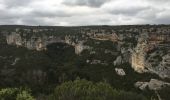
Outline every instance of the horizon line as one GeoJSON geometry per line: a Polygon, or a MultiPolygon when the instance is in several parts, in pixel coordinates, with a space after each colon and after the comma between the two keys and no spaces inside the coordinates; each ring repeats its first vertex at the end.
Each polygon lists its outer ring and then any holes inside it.
{"type": "Polygon", "coordinates": [[[118,25],[120,24],[116,25],[115,24],[113,25],[109,25],[105,24],[97,25],[98,24],[94,25],[96,24],[92,25],[31,25],[17,24],[0,24],[0,26],[26,26],[39,27],[80,27],[93,26],[147,26],[145,25],[152,26],[157,26],[162,25],[166,26],[170,25],[170,24],[122,24],[118,25]]]}

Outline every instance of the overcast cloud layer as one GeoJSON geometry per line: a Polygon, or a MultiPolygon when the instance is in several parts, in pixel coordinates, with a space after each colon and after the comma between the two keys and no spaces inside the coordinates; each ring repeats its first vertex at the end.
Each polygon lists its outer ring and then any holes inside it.
{"type": "Polygon", "coordinates": [[[12,24],[33,25],[55,25],[59,26],[70,25],[117,25],[138,24],[170,24],[170,0],[0,0],[0,24],[2,25],[7,24],[14,25],[12,24]]]}

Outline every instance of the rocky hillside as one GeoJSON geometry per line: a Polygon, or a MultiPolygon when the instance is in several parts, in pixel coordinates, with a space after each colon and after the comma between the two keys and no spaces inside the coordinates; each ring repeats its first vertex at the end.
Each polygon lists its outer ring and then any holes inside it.
{"type": "MultiPolygon", "coordinates": [[[[117,89],[121,89],[131,91],[140,92],[147,95],[149,99],[153,95],[146,93],[147,88],[149,85],[149,91],[159,91],[162,87],[170,85],[170,26],[160,25],[151,26],[151,25],[142,25],[140,26],[94,26],[72,27],[59,27],[25,26],[0,26],[0,44],[1,48],[0,53],[0,79],[3,80],[0,84],[1,88],[4,87],[27,86],[31,88],[36,94],[38,90],[39,91],[49,93],[54,85],[59,84],[66,81],[73,80],[77,77],[84,78],[91,81],[96,82],[102,81],[106,82],[110,84],[117,89]],[[48,88],[41,90],[42,85],[48,88]]],[[[155,97],[155,98],[159,97],[159,92],[155,97]]],[[[156,92],[152,92],[153,94],[156,92]]]]}

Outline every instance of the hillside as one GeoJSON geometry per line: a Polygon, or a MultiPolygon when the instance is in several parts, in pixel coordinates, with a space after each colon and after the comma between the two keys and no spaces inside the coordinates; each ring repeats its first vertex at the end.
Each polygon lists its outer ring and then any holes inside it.
{"type": "Polygon", "coordinates": [[[149,100],[153,98],[157,99],[168,100],[168,96],[170,83],[170,25],[138,25],[116,26],[78,26],[72,27],[50,26],[12,26],[0,26],[0,89],[2,90],[6,88],[28,88],[31,90],[32,96],[38,100],[45,100],[51,95],[55,95],[54,89],[57,91],[56,87],[62,87],[63,84],[72,84],[78,79],[84,79],[95,84],[101,82],[109,84],[110,87],[119,91],[125,91],[130,94],[124,94],[129,95],[140,95],[149,100]]]}

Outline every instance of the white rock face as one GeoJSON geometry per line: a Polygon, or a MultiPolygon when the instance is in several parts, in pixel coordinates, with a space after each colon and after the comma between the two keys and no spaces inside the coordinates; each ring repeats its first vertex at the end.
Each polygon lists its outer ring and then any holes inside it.
{"type": "Polygon", "coordinates": [[[121,52],[122,54],[126,52],[126,49],[122,47],[121,50],[121,52]]]}
{"type": "Polygon", "coordinates": [[[12,33],[6,37],[7,43],[10,44],[14,44],[18,46],[22,46],[22,39],[20,35],[14,32],[12,33]]]}
{"type": "MultiPolygon", "coordinates": [[[[162,59],[162,64],[165,66],[167,66],[170,65],[170,53],[162,57],[163,61],[162,59]]],[[[170,66],[169,66],[169,67],[170,67],[170,66]]]]}
{"type": "MultiPolygon", "coordinates": [[[[149,36],[145,35],[138,39],[138,43],[136,47],[133,51],[132,53],[132,57],[130,58],[132,58],[131,63],[132,67],[135,71],[140,73],[147,72],[154,73],[158,75],[162,78],[170,78],[170,52],[165,52],[162,50],[156,50],[151,53],[148,53],[148,51],[153,49],[155,45],[154,45],[150,43],[149,42],[147,38],[149,36]]],[[[167,45],[164,46],[163,44],[162,44],[165,48],[167,45]]],[[[159,48],[159,43],[158,46],[159,48]]]]}
{"type": "Polygon", "coordinates": [[[138,89],[145,90],[147,87],[151,90],[159,90],[164,87],[169,86],[170,86],[170,83],[169,83],[155,79],[152,79],[148,82],[137,82],[135,83],[135,87],[140,88],[138,89]]]}
{"type": "Polygon", "coordinates": [[[160,53],[154,52],[153,54],[149,56],[148,61],[152,61],[153,62],[149,62],[148,66],[145,66],[148,68],[149,72],[150,72],[154,73],[158,75],[162,78],[170,78],[170,53],[168,54],[164,54],[164,55],[160,53]],[[158,56],[160,58],[154,58],[158,56]]]}
{"type": "Polygon", "coordinates": [[[30,49],[35,49],[39,51],[44,49],[46,46],[45,41],[44,41],[40,38],[33,36],[32,35],[31,39],[27,40],[23,38],[23,40],[21,36],[19,36],[21,35],[15,32],[12,33],[6,36],[7,43],[10,45],[22,46],[27,48],[30,49]]]}
{"type": "Polygon", "coordinates": [[[125,76],[126,75],[125,71],[121,68],[115,68],[116,73],[121,76],[125,76]]]}
{"type": "Polygon", "coordinates": [[[75,52],[76,54],[80,54],[84,49],[84,47],[82,43],[78,43],[80,44],[75,45],[75,52]]]}
{"type": "Polygon", "coordinates": [[[122,57],[120,56],[118,56],[114,62],[114,66],[122,64],[122,57]]]}
{"type": "Polygon", "coordinates": [[[132,55],[132,60],[131,64],[133,69],[137,72],[142,73],[146,71],[145,69],[146,59],[146,55],[145,48],[147,48],[147,41],[143,39],[139,39],[138,42],[137,46],[133,52],[132,55]]]}
{"type": "Polygon", "coordinates": [[[70,38],[71,37],[66,36],[65,39],[61,39],[60,37],[50,36],[46,36],[44,35],[40,36],[36,36],[32,35],[29,39],[24,38],[23,39],[19,33],[14,32],[8,35],[6,35],[6,38],[7,44],[12,45],[20,46],[25,47],[31,50],[35,50],[40,51],[48,49],[46,47],[46,46],[52,43],[65,43],[74,47],[75,48],[75,52],[76,54],[80,54],[84,49],[88,49],[88,47],[83,45],[83,42],[81,41],[78,43],[77,44],[73,42],[70,38]]]}
{"type": "Polygon", "coordinates": [[[135,87],[139,88],[141,90],[145,90],[147,88],[148,84],[148,82],[136,82],[135,85],[135,87]]]}
{"type": "Polygon", "coordinates": [[[154,79],[151,79],[148,85],[149,89],[152,90],[158,90],[167,85],[170,85],[170,83],[165,82],[154,79]]]}
{"type": "Polygon", "coordinates": [[[46,41],[44,41],[40,38],[38,38],[38,40],[36,42],[36,50],[38,51],[45,50],[47,45],[46,41]]]}

